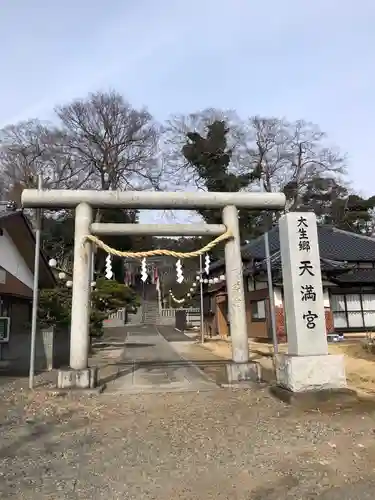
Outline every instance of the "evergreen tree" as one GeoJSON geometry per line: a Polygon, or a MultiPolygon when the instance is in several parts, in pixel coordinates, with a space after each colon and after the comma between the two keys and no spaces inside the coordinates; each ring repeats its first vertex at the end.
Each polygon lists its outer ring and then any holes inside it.
{"type": "MultiPolygon", "coordinates": [[[[233,150],[228,145],[227,137],[229,129],[226,125],[225,121],[215,121],[207,127],[207,133],[205,137],[196,132],[188,132],[186,135],[186,142],[182,149],[182,153],[185,158],[195,169],[199,177],[203,182],[206,189],[211,192],[238,192],[247,188],[257,177],[257,171],[255,170],[248,173],[235,173],[230,169],[233,150]]],[[[248,212],[244,211],[240,213],[240,225],[243,238],[248,237],[253,233],[254,223],[254,217],[248,212]]],[[[222,223],[222,217],[221,210],[213,209],[199,209],[199,213],[207,223],[222,223]]]]}

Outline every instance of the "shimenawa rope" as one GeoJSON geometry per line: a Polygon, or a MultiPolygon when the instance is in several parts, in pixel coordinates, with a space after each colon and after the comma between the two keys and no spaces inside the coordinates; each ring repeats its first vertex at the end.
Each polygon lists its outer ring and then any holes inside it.
{"type": "Polygon", "coordinates": [[[87,235],[84,239],[90,241],[104,251],[109,254],[125,258],[136,258],[141,259],[156,256],[161,256],[161,255],[173,257],[179,259],[187,259],[197,257],[206,253],[207,253],[219,243],[233,237],[231,232],[227,230],[226,232],[216,238],[200,249],[190,252],[179,252],[163,249],[159,249],[136,252],[116,250],[105,243],[97,237],[93,235],[87,235]]]}
{"type": "Polygon", "coordinates": [[[174,302],[178,304],[180,304],[184,303],[186,299],[185,298],[179,299],[175,298],[173,294],[171,294],[171,297],[174,302]]]}

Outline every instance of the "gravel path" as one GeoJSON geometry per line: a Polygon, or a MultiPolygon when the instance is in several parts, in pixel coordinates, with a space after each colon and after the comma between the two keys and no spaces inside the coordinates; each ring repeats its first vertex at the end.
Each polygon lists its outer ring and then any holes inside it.
{"type": "Polygon", "coordinates": [[[271,398],[265,388],[256,387],[248,391],[217,390],[203,393],[158,394],[117,397],[111,395],[63,397],[40,391],[33,394],[20,392],[16,383],[1,387],[2,401],[0,408],[0,498],[37,500],[84,499],[156,499],[171,500],[200,499],[269,500],[321,498],[331,500],[375,498],[375,412],[360,412],[354,409],[338,414],[314,412],[303,413],[271,398]]]}

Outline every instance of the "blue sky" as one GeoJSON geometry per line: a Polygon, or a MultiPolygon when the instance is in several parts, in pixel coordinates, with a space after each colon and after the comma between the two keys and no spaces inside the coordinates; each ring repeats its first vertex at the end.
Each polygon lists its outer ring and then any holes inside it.
{"type": "Polygon", "coordinates": [[[61,2],[46,0],[0,0],[0,43],[2,47],[0,89],[0,126],[31,117],[49,119],[54,106],[96,90],[114,88],[123,94],[135,106],[147,105],[157,119],[162,120],[174,113],[186,113],[209,107],[235,109],[242,117],[257,114],[313,121],[328,133],[331,141],[349,154],[348,169],[355,188],[372,195],[373,159],[375,96],[375,2],[371,0],[262,0],[188,0],[133,0],[65,0],[61,2]]]}

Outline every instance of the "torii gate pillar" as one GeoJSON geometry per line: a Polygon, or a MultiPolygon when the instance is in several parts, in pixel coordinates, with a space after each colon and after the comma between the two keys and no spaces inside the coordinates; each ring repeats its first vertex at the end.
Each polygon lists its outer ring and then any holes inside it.
{"type": "Polygon", "coordinates": [[[241,247],[237,208],[233,205],[229,205],[223,208],[223,222],[227,229],[232,233],[233,237],[225,242],[225,255],[226,283],[228,302],[228,312],[230,327],[230,331],[232,346],[232,363],[227,365],[227,375],[228,383],[239,382],[249,380],[254,380],[258,381],[260,378],[259,365],[253,363],[249,363],[249,352],[246,311],[244,288],[242,256],[241,255],[241,247]]]}

